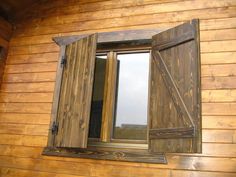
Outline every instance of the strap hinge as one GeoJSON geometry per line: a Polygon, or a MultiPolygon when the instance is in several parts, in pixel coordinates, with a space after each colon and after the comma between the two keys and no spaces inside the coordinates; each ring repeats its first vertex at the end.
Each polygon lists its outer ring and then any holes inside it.
{"type": "Polygon", "coordinates": [[[58,133],[58,123],[57,123],[54,121],[51,128],[51,132],[54,136],[55,135],[58,133]]]}
{"type": "Polygon", "coordinates": [[[62,67],[66,66],[67,60],[66,61],[66,56],[63,56],[61,60],[61,67],[62,67]]]}

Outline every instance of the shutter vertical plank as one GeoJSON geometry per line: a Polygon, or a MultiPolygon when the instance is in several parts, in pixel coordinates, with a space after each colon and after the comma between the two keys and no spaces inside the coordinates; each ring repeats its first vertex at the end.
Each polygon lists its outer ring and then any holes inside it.
{"type": "MultiPolygon", "coordinates": [[[[62,68],[59,60],[57,67],[56,80],[56,82],[54,91],[53,100],[51,115],[51,118],[49,128],[49,130],[51,130],[52,127],[54,122],[56,122],[58,109],[59,100],[61,85],[62,80],[63,66],[62,68]]],[[[48,139],[47,146],[49,147],[53,147],[54,145],[55,135],[50,131],[49,131],[48,135],[48,139]]],[[[60,54],[59,59],[63,58],[65,54],[65,45],[61,45],[63,46],[60,46],[60,54]]]]}
{"type": "Polygon", "coordinates": [[[149,148],[151,152],[201,152],[201,135],[200,112],[201,114],[200,105],[200,69],[199,46],[199,28],[197,19],[170,29],[153,36],[152,49],[152,62],[150,79],[151,84],[150,87],[149,126],[149,148]]]}
{"type": "Polygon", "coordinates": [[[89,124],[91,102],[93,82],[95,62],[96,46],[97,35],[91,35],[70,44],[66,46],[66,63],[62,66],[64,69],[61,86],[60,97],[57,117],[58,131],[55,138],[54,146],[59,147],[78,147],[83,148],[87,147],[88,132],[89,124]]]}

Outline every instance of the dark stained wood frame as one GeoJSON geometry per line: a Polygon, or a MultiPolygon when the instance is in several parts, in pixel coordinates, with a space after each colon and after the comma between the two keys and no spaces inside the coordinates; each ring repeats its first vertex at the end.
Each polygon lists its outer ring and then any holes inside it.
{"type": "MultiPolygon", "coordinates": [[[[48,142],[47,147],[45,147],[43,151],[43,155],[51,155],[60,156],[75,157],[88,158],[110,160],[129,161],[134,162],[157,163],[167,163],[164,153],[158,153],[154,154],[148,152],[148,149],[142,149],[142,147],[136,148],[123,148],[120,146],[122,148],[107,147],[101,147],[90,145],[86,148],[56,148],[53,143],[55,136],[49,130],[48,138],[48,142]]],[[[104,33],[98,33],[98,45],[102,46],[100,51],[105,51],[108,43],[114,42],[113,49],[118,50],[125,47],[119,42],[127,42],[133,44],[128,50],[132,50],[136,46],[142,47],[144,49],[150,49],[150,40],[154,34],[160,33],[160,30],[133,30],[129,31],[125,31],[104,33]]],[[[61,67],[61,62],[58,62],[57,73],[56,78],[56,83],[54,93],[50,126],[51,127],[56,118],[58,106],[58,102],[61,84],[61,80],[63,71],[63,67],[61,67]]],[[[57,37],[52,39],[60,46],[60,52],[59,61],[61,61],[64,56],[65,52],[65,46],[69,44],[85,37],[89,35],[89,34],[85,35],[63,37],[57,37]]],[[[110,67],[113,68],[116,66],[115,57],[115,53],[109,53],[108,59],[110,56],[110,67]]],[[[102,141],[108,142],[111,138],[111,133],[109,134],[102,135],[102,141]]],[[[111,116],[113,113],[113,105],[109,102],[106,107],[111,109],[110,113],[106,116],[111,116]]],[[[112,122],[106,121],[107,126],[102,126],[102,128],[109,126],[112,122]]],[[[109,97],[114,99],[114,94],[111,93],[109,97]]],[[[113,81],[116,76],[113,70],[113,81]]],[[[114,85],[111,84],[110,87],[114,87],[114,85]]]]}
{"type": "MultiPolygon", "coordinates": [[[[152,36],[162,31],[160,30],[152,29],[154,30],[132,30],[122,31],[110,32],[98,33],[98,44],[101,43],[119,42],[143,40],[141,41],[150,40],[151,40],[152,36]]],[[[54,37],[53,40],[60,46],[67,45],[78,40],[90,35],[91,34],[87,34],[83,35],[66,36],[58,37],[54,37]]]]}
{"type": "Polygon", "coordinates": [[[77,158],[75,157],[95,159],[106,160],[125,161],[132,162],[153,163],[167,164],[166,156],[160,153],[151,153],[146,150],[140,149],[126,149],[118,148],[94,147],[90,146],[90,147],[83,149],[85,148],[50,148],[48,147],[44,148],[43,155],[61,156],[70,157],[77,158]]]}
{"type": "MultiPolygon", "coordinates": [[[[201,153],[202,149],[201,148],[202,143],[201,140],[201,88],[200,54],[199,29],[199,19],[194,19],[156,35],[153,37],[152,50],[152,55],[154,63],[157,67],[162,78],[165,88],[168,92],[173,103],[179,115],[183,115],[182,117],[185,121],[186,125],[181,125],[184,127],[162,128],[155,128],[149,129],[149,149],[153,152],[176,152],[175,148],[179,146],[169,141],[176,142],[175,140],[178,139],[191,140],[192,144],[185,146],[180,147],[188,147],[177,151],[179,152],[192,153],[201,153]],[[167,66],[166,62],[163,58],[160,52],[161,51],[183,44],[191,41],[194,45],[194,49],[192,51],[193,58],[194,58],[192,67],[197,66],[198,67],[191,68],[193,80],[193,88],[197,89],[193,92],[194,103],[193,105],[194,109],[192,116],[186,106],[187,103],[183,99],[171,74],[167,66]],[[152,145],[151,141],[155,141],[159,140],[156,150],[154,145],[152,145]],[[161,37],[170,35],[172,34],[171,38],[163,39],[161,37]],[[178,35],[178,30],[182,32],[178,35]],[[159,141],[165,141],[163,144],[159,141]],[[170,140],[163,140],[168,139],[170,140]]],[[[157,114],[152,117],[156,119],[157,114]]],[[[170,110],[166,109],[165,112],[170,110]]],[[[183,143],[181,140],[181,146],[183,143]]]]}

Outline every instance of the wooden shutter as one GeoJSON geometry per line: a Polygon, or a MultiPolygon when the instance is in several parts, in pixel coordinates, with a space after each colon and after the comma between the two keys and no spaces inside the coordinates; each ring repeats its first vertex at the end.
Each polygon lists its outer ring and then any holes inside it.
{"type": "Polygon", "coordinates": [[[55,139],[54,146],[59,147],[78,147],[83,148],[87,147],[90,112],[92,92],[94,72],[95,63],[96,47],[97,35],[94,34],[87,37],[81,39],[66,46],[65,56],[65,60],[62,60],[62,66],[64,69],[62,75],[61,88],[56,120],[57,128],[57,134],[55,135],[55,139]]]}
{"type": "Polygon", "coordinates": [[[193,20],[191,21],[165,31],[153,36],[150,80],[149,117],[149,149],[153,152],[201,152],[201,114],[200,103],[201,99],[200,92],[200,65],[199,42],[199,24],[198,20],[193,20]]]}

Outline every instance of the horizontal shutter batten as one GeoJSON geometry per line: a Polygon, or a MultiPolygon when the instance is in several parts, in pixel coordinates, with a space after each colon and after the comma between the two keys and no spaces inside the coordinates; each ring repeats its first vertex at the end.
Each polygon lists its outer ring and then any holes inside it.
{"type": "Polygon", "coordinates": [[[168,49],[169,48],[173,47],[180,44],[190,41],[194,39],[195,35],[193,31],[187,33],[185,33],[177,37],[173,38],[170,40],[165,41],[158,43],[157,42],[153,45],[153,49],[159,50],[159,51],[168,49]]]}
{"type": "Polygon", "coordinates": [[[149,138],[152,139],[157,139],[174,138],[190,138],[194,137],[194,127],[184,127],[180,128],[171,128],[155,129],[150,129],[149,132],[149,138]]]}

